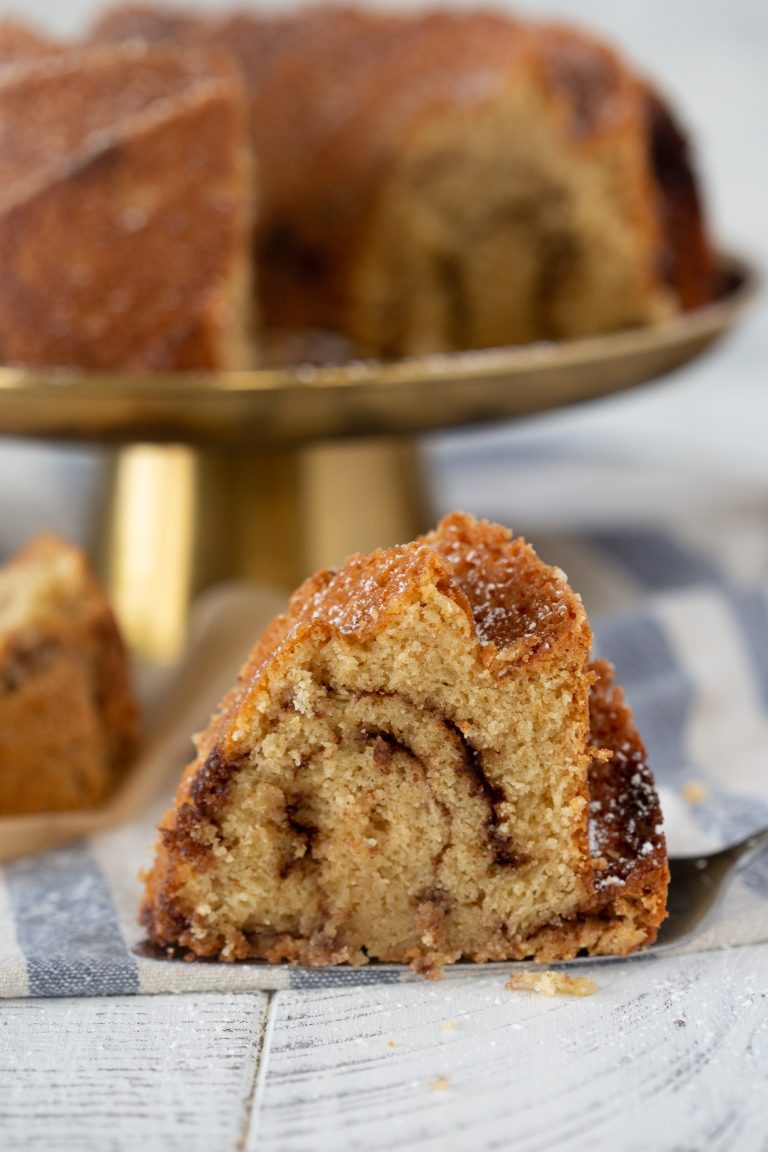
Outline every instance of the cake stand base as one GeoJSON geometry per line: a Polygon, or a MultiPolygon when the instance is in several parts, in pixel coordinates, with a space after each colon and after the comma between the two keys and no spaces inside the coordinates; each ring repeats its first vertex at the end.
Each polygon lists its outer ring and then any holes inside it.
{"type": "Polygon", "coordinates": [[[268,451],[238,447],[136,444],[116,449],[110,461],[100,532],[101,569],[129,646],[141,657],[158,663],[175,660],[184,641],[191,602],[204,588],[224,579],[248,578],[290,590],[315,569],[338,564],[347,554],[410,540],[429,525],[429,501],[419,454],[412,440],[339,441],[268,451]]]}

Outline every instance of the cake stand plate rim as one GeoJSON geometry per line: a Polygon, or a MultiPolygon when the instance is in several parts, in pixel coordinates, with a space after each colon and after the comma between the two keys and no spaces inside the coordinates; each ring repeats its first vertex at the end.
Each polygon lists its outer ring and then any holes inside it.
{"type": "Polygon", "coordinates": [[[299,365],[241,371],[140,374],[0,366],[0,435],[103,442],[155,441],[220,444],[237,442],[263,447],[308,443],[318,439],[381,434],[410,434],[516,418],[608,395],[655,379],[695,359],[707,346],[733,329],[759,290],[760,277],[753,262],[731,253],[720,253],[717,263],[727,288],[713,303],[647,326],[573,340],[467,351],[389,361],[355,361],[338,366],[299,365]]]}

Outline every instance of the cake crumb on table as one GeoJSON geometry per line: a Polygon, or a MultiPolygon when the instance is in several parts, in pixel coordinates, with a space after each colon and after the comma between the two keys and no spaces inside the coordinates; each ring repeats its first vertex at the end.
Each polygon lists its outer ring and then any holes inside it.
{"type": "Polygon", "coordinates": [[[429,1082],[429,1086],[430,1090],[440,1092],[445,1091],[449,1085],[449,1077],[444,1074],[435,1078],[429,1082]]]}
{"type": "Polygon", "coordinates": [[[540,972],[529,971],[513,974],[506,983],[505,987],[510,990],[527,990],[546,996],[564,995],[577,996],[588,996],[594,994],[598,988],[595,981],[588,977],[573,976],[552,970],[540,972]]]}
{"type": "Polygon", "coordinates": [[[710,789],[705,783],[694,780],[689,782],[682,788],[681,793],[682,797],[687,803],[695,805],[704,803],[708,801],[710,797],[710,789]]]}

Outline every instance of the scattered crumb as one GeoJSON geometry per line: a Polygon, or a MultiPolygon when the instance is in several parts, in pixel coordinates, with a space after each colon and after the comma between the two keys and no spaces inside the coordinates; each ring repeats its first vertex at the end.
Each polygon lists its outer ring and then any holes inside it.
{"type": "Polygon", "coordinates": [[[540,972],[529,971],[512,975],[504,987],[510,990],[529,990],[545,996],[563,995],[580,996],[592,995],[597,989],[597,985],[591,978],[574,976],[552,970],[540,972]]]}
{"type": "Polygon", "coordinates": [[[682,1014],[680,1017],[676,1018],[674,1022],[676,1027],[683,1028],[687,1026],[687,1018],[685,1014],[682,1014]]]}
{"type": "Polygon", "coordinates": [[[681,789],[681,795],[686,802],[695,805],[704,803],[708,801],[710,797],[710,789],[705,783],[698,781],[691,781],[681,789]]]}
{"type": "Polygon", "coordinates": [[[393,1049],[397,1046],[395,1041],[391,1039],[387,1041],[387,1046],[389,1049],[393,1049]]]}
{"type": "Polygon", "coordinates": [[[443,1030],[455,1030],[457,1026],[457,1023],[455,1019],[447,1019],[442,1022],[441,1026],[443,1030]]]}
{"type": "Polygon", "coordinates": [[[449,1082],[449,1078],[447,1075],[443,1074],[430,1081],[429,1086],[430,1090],[440,1092],[444,1091],[448,1088],[449,1082]]]}

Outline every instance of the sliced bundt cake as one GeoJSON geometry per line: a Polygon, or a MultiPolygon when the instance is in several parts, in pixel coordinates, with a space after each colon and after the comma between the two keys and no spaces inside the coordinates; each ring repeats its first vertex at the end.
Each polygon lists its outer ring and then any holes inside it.
{"type": "Polygon", "coordinates": [[[666,105],[622,56],[599,38],[575,28],[482,10],[388,13],[331,5],[310,6],[280,15],[242,12],[210,17],[127,4],[104,14],[94,31],[96,38],[164,40],[221,47],[239,62],[249,93],[252,141],[261,176],[256,252],[261,311],[268,325],[335,328],[368,354],[401,355],[579,336],[647,323],[712,298],[712,260],[686,141],[666,105]]]}
{"type": "Polygon", "coordinates": [[[561,572],[542,563],[528,545],[497,526],[456,514],[413,544],[350,558],[337,572],[320,572],[305,583],[259,641],[233,690],[199,741],[199,755],[184,776],[175,805],[163,821],[155,863],[148,876],[143,916],[152,943],[225,959],[252,957],[314,965],[379,961],[409,962],[427,972],[456,959],[563,958],[581,950],[626,953],[652,939],[665,910],[666,866],[655,793],[629,713],[610,687],[608,675],[589,666],[590,632],[583,606],[561,572]],[[623,770],[631,746],[632,772],[623,770]]]}
{"type": "Polygon", "coordinates": [[[93,807],[103,800],[117,783],[135,751],[138,739],[137,710],[131,687],[127,657],[112,611],[82,552],[53,536],[38,537],[0,570],[0,816],[93,807]]]}

